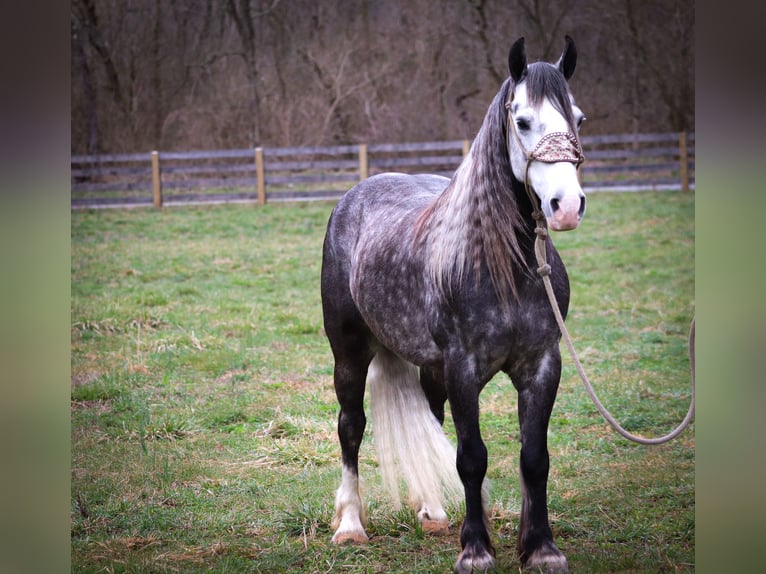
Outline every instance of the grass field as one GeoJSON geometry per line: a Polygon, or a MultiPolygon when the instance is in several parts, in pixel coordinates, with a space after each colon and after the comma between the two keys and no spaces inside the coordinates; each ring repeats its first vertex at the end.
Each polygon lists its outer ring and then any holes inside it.
{"type": "MultiPolygon", "coordinates": [[[[332,384],[332,358],[322,327],[319,287],[321,243],[332,203],[256,206],[242,205],[72,212],[71,317],[71,543],[73,572],[387,572],[451,572],[459,547],[460,508],[453,509],[454,523],[449,536],[425,536],[410,510],[392,511],[382,492],[369,432],[362,447],[361,466],[371,541],[363,547],[335,547],[330,543],[333,496],[340,479],[340,452],[335,433],[337,410],[332,384]]],[[[585,221],[579,230],[553,236],[569,271],[573,294],[568,325],[584,364],[603,400],[629,430],[651,436],[667,432],[684,416],[689,400],[686,336],[694,310],[694,193],[645,192],[628,194],[592,193],[585,221]]],[[[694,572],[694,428],[666,446],[636,447],[615,435],[597,414],[567,358],[549,433],[551,460],[549,506],[555,537],[573,572],[694,572]]],[[[499,573],[519,571],[514,549],[521,499],[517,472],[519,447],[515,394],[508,378],[499,374],[482,393],[482,431],[489,450],[490,510],[499,573]]]]}

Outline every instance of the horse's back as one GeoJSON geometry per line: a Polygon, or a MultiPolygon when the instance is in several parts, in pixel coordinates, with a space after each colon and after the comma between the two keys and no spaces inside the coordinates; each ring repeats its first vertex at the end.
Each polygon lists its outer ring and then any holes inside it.
{"type": "Polygon", "coordinates": [[[383,173],[371,177],[354,186],[341,198],[331,214],[325,240],[325,257],[344,254],[349,257],[361,234],[368,228],[373,227],[377,229],[386,228],[388,220],[399,222],[403,219],[413,219],[446,188],[450,180],[442,176],[426,174],[413,175],[398,173],[383,173]]]}
{"type": "Polygon", "coordinates": [[[340,201],[340,203],[354,201],[359,197],[392,201],[397,201],[405,197],[422,196],[432,199],[443,191],[449,182],[449,178],[432,174],[409,174],[388,172],[375,175],[368,178],[351,188],[340,201]]]}

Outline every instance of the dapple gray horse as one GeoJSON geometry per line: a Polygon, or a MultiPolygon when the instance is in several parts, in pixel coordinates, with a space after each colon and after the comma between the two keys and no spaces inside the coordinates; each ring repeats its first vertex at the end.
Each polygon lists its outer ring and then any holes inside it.
{"type": "MultiPolygon", "coordinates": [[[[509,375],[517,391],[521,438],[520,473],[523,496],[517,551],[524,566],[567,572],[567,560],[554,543],[547,512],[548,451],[546,433],[560,378],[559,331],[534,264],[535,217],[545,217],[552,230],[575,229],[585,212],[585,199],[576,173],[583,156],[577,133],[584,116],[574,102],[567,83],[576,66],[576,46],[568,36],[558,63],[527,63],[523,37],[513,44],[509,54],[510,75],[494,98],[468,154],[451,179],[433,175],[380,174],[364,181],[345,193],[330,217],[324,245],[321,287],[325,329],[334,355],[334,383],[340,407],[338,430],[342,452],[342,481],[336,495],[333,542],[366,542],[364,507],[358,485],[358,454],[366,424],[363,399],[369,385],[374,435],[384,481],[398,497],[398,476],[406,482],[409,500],[426,530],[448,529],[444,493],[458,489],[465,497],[465,517],[460,533],[462,549],[454,568],[459,574],[492,568],[494,561],[482,491],[488,456],[479,427],[479,393],[500,369],[509,375]],[[456,454],[441,429],[448,399],[457,434],[456,454]]],[[[549,238],[547,250],[557,302],[564,316],[569,305],[569,284],[564,266],[549,238]]]]}

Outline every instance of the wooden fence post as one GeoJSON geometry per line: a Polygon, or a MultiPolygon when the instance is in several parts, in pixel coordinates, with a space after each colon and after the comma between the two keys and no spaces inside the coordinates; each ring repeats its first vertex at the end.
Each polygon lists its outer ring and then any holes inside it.
{"type": "Polygon", "coordinates": [[[256,178],[257,178],[257,187],[258,205],[266,205],[265,180],[264,169],[263,150],[262,146],[255,148],[256,178]]]}
{"type": "Polygon", "coordinates": [[[162,190],[160,173],[159,152],[157,151],[151,151],[152,177],[153,204],[155,208],[161,208],[163,204],[162,190]]]}
{"type": "Polygon", "coordinates": [[[360,144],[358,153],[359,157],[359,176],[361,182],[368,178],[368,153],[367,144],[360,144]]]}
{"type": "Polygon", "coordinates": [[[682,191],[689,191],[688,161],[687,135],[685,131],[679,133],[680,173],[682,191]]]}
{"type": "Polygon", "coordinates": [[[470,146],[471,142],[470,140],[463,140],[462,145],[462,152],[464,157],[467,156],[470,150],[470,146]]]}

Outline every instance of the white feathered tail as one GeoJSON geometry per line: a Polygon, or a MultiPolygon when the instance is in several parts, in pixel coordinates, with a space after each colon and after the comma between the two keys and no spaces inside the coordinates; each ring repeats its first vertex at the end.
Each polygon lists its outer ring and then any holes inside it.
{"type": "Polygon", "coordinates": [[[380,350],[373,359],[368,370],[367,384],[370,394],[372,425],[383,484],[397,508],[401,505],[399,482],[402,478],[407,485],[408,503],[416,511],[426,508],[441,508],[450,503],[458,503],[463,497],[463,487],[456,469],[456,451],[444,433],[438,421],[431,411],[428,402],[420,384],[418,368],[386,350],[380,350]]]}

